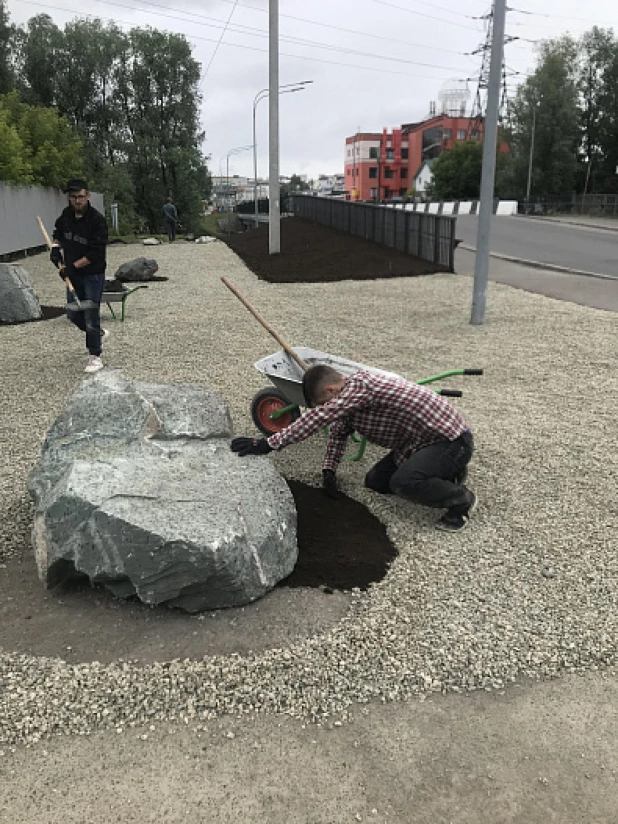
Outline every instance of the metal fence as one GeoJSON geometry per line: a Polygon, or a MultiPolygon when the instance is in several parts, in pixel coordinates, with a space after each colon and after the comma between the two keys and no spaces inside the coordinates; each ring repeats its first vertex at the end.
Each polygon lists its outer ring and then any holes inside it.
{"type": "Polygon", "coordinates": [[[548,196],[540,196],[521,201],[519,205],[519,212],[526,214],[552,214],[556,213],[571,214],[583,214],[614,217],[618,217],[618,194],[592,194],[580,195],[575,194],[563,198],[548,196]]]}
{"type": "Polygon", "coordinates": [[[454,271],[455,234],[456,217],[414,212],[375,204],[359,203],[309,196],[294,196],[290,198],[290,210],[298,217],[333,228],[400,251],[444,267],[448,271],[454,271]]]}
{"type": "MultiPolygon", "coordinates": [[[[0,256],[7,255],[43,246],[45,242],[35,218],[40,216],[51,237],[56,219],[67,205],[67,197],[57,189],[29,186],[14,187],[0,182],[0,256]]],[[[96,193],[92,193],[91,204],[104,214],[103,195],[96,193]]]]}

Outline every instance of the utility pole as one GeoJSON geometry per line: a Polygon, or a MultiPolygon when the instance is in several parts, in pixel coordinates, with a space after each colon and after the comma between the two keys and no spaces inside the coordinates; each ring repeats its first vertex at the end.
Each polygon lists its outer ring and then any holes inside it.
{"type": "Polygon", "coordinates": [[[281,249],[280,232],[279,130],[279,0],[269,0],[269,254],[279,254],[281,249]]]}
{"type": "Polygon", "coordinates": [[[492,15],[492,43],[487,104],[484,131],[480,202],[476,248],[472,311],[470,323],[474,325],[483,325],[485,316],[489,267],[490,235],[494,192],[499,111],[506,14],[506,0],[494,0],[492,15]]]}

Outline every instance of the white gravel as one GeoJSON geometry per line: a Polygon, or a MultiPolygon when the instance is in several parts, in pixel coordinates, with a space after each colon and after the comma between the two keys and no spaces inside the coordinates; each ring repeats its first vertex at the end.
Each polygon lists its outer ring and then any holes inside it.
{"type": "MultiPolygon", "coordinates": [[[[310,346],[416,378],[459,366],[484,367],[485,377],[452,380],[449,384],[466,390],[458,405],[475,432],[477,449],[469,479],[481,503],[468,530],[456,536],[433,530],[436,513],[401,501],[370,495],[362,486],[363,473],[381,453],[373,447],[362,464],[344,464],[341,486],[383,520],[400,553],[387,577],[364,594],[355,593],[348,614],[326,634],[254,656],[232,656],[138,667],[127,663],[71,665],[60,659],[33,658],[0,650],[0,741],[12,744],[57,732],[85,734],[103,727],[121,729],[148,721],[182,719],[193,725],[219,714],[270,710],[316,720],[344,712],[355,701],[400,699],[433,691],[501,688],[520,675],[541,677],[613,666],[617,657],[618,613],[616,398],[616,315],[552,300],[502,286],[490,285],[486,326],[470,327],[471,279],[455,275],[331,284],[271,285],[258,281],[223,244],[178,244],[153,250],[168,283],[156,283],[128,298],[126,323],[104,323],[113,331],[104,360],[138,380],[193,382],[220,391],[230,404],[237,433],[252,432],[248,402],[264,382],[252,363],[279,348],[218,279],[226,274],[291,344],[310,346]]],[[[0,329],[1,388],[0,559],[21,551],[32,513],[25,494],[25,476],[38,455],[41,438],[80,380],[85,360],[82,337],[63,318],[53,321],[0,329]]],[[[317,485],[324,439],[321,435],[274,458],[285,473],[317,485]]],[[[44,254],[25,262],[43,303],[58,302],[60,285],[44,254]]],[[[136,247],[110,247],[110,269],[146,250],[136,247]]]]}

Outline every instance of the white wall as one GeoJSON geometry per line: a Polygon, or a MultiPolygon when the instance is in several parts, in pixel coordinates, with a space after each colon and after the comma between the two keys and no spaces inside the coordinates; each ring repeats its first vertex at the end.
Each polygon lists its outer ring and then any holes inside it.
{"type": "MultiPolygon", "coordinates": [[[[45,241],[36,220],[37,215],[41,218],[49,235],[52,235],[55,222],[62,211],[68,204],[66,195],[56,189],[30,186],[15,187],[0,182],[0,256],[43,245],[45,241]]],[[[92,192],[91,204],[100,211],[104,213],[103,196],[92,192]]]]}

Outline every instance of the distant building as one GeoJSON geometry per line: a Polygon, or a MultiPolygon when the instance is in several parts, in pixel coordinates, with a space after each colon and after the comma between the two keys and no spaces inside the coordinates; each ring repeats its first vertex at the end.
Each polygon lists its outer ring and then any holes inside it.
{"type": "Polygon", "coordinates": [[[413,178],[412,183],[413,188],[417,194],[421,195],[424,194],[428,186],[433,181],[433,175],[431,169],[436,160],[432,159],[423,161],[420,168],[417,173],[413,178]]]}
{"type": "Polygon", "coordinates": [[[441,114],[419,122],[405,124],[389,132],[385,127],[381,133],[365,132],[346,138],[345,155],[345,189],[352,200],[368,201],[373,200],[382,201],[405,196],[413,187],[415,178],[421,175],[424,181],[427,175],[427,170],[422,171],[426,161],[435,160],[442,151],[450,149],[457,141],[482,139],[483,123],[469,117],[441,114]]]}
{"type": "Polygon", "coordinates": [[[345,176],[342,174],[336,174],[332,175],[319,175],[316,190],[318,195],[323,196],[328,196],[332,197],[336,196],[340,197],[345,195],[345,176]]]}

